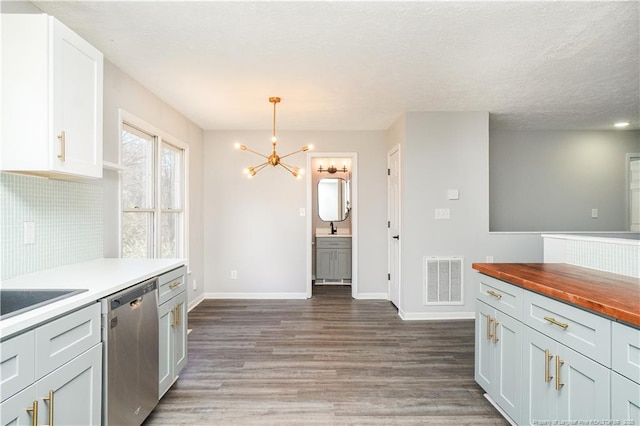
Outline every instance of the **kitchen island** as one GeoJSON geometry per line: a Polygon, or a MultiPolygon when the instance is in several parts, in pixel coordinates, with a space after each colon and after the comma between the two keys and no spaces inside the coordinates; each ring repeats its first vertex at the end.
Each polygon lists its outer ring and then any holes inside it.
{"type": "Polygon", "coordinates": [[[489,399],[515,424],[524,424],[552,421],[633,421],[640,425],[640,292],[640,279],[567,264],[477,264],[472,267],[477,270],[476,348],[475,379],[485,390],[489,399]]]}

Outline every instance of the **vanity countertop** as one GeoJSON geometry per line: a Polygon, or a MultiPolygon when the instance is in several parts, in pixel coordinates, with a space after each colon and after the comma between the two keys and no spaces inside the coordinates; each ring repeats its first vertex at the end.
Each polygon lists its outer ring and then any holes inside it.
{"type": "Polygon", "coordinates": [[[316,238],[327,238],[344,237],[351,238],[351,234],[341,233],[333,234],[333,235],[329,233],[316,233],[316,238]]]}
{"type": "Polygon", "coordinates": [[[640,281],[636,278],[567,264],[553,263],[475,263],[471,266],[479,272],[541,294],[640,328],[640,281]]]}

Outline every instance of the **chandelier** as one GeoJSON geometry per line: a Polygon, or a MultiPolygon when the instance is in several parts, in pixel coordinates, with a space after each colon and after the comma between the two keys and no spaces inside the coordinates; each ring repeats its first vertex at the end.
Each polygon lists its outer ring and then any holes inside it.
{"type": "Polygon", "coordinates": [[[292,166],[284,163],[281,160],[294,154],[301,152],[305,152],[313,148],[312,145],[306,145],[298,150],[282,156],[279,156],[276,151],[277,140],[276,133],[276,104],[280,102],[282,98],[276,97],[270,97],[269,102],[273,103],[272,139],[271,137],[272,147],[272,153],[268,156],[264,155],[248,148],[242,144],[236,143],[234,148],[244,151],[248,151],[266,159],[266,161],[255,166],[246,168],[244,171],[248,178],[252,178],[254,176],[261,170],[268,165],[275,167],[279,165],[288,171],[295,178],[300,179],[305,170],[296,166],[292,166]]]}

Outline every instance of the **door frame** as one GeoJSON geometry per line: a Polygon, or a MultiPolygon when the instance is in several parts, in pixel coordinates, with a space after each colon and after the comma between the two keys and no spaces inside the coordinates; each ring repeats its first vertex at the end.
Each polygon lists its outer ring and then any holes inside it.
{"type": "MultiPolygon", "coordinates": [[[[400,145],[396,145],[387,152],[387,168],[389,171],[391,162],[390,160],[392,155],[397,152],[398,158],[398,222],[397,224],[398,234],[401,235],[401,215],[402,205],[400,201],[402,179],[401,178],[401,149],[400,145]]],[[[401,312],[401,265],[402,249],[401,251],[402,238],[398,242],[398,267],[397,274],[398,296],[398,312],[401,312]]],[[[392,260],[391,237],[392,239],[390,227],[388,225],[387,230],[387,255],[388,265],[387,269],[390,274],[392,260]]],[[[387,176],[387,215],[388,221],[391,216],[391,198],[390,193],[391,189],[389,183],[389,176],[387,176]]],[[[391,301],[391,280],[388,280],[387,292],[389,301],[391,301]]]]}
{"type": "Polygon", "coordinates": [[[640,153],[627,153],[625,156],[625,195],[626,217],[627,218],[626,231],[630,231],[632,223],[632,211],[630,191],[631,179],[631,162],[640,158],[640,153]]]}
{"type": "Polygon", "coordinates": [[[306,196],[306,245],[307,249],[306,258],[306,278],[307,298],[312,298],[312,278],[313,274],[312,265],[312,258],[314,247],[314,239],[312,201],[313,194],[312,179],[313,172],[311,164],[313,159],[317,158],[332,157],[349,158],[351,161],[351,230],[352,246],[351,251],[352,280],[351,285],[353,298],[357,300],[358,292],[358,182],[358,165],[356,152],[317,152],[307,152],[306,161],[306,196]]]}

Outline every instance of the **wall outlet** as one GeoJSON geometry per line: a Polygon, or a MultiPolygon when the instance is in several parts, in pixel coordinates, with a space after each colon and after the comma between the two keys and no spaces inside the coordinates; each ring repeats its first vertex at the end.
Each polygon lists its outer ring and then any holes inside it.
{"type": "Polygon", "coordinates": [[[195,280],[194,279],[192,283],[193,289],[193,290],[197,290],[197,281],[195,280]]]}
{"type": "Polygon", "coordinates": [[[598,210],[597,208],[593,208],[591,211],[591,217],[595,219],[596,218],[598,218],[598,210]]]}
{"type": "Polygon", "coordinates": [[[486,257],[486,263],[493,263],[494,261],[494,257],[489,255],[487,256],[486,257]]]}
{"type": "Polygon", "coordinates": [[[233,280],[237,279],[237,271],[235,270],[231,270],[230,276],[233,280]]]}
{"type": "Polygon", "coordinates": [[[438,220],[443,220],[450,219],[450,209],[448,208],[437,208],[439,209],[435,209],[435,219],[438,220]]]}
{"type": "Polygon", "coordinates": [[[27,221],[25,222],[24,223],[24,244],[34,244],[35,242],[35,222],[31,221],[27,221]]]}

